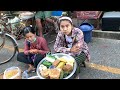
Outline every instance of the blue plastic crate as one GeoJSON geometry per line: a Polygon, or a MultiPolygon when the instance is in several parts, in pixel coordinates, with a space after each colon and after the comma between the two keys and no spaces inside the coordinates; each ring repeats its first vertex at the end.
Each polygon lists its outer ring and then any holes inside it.
{"type": "Polygon", "coordinates": [[[52,11],[52,16],[61,16],[63,11],[52,11]]]}

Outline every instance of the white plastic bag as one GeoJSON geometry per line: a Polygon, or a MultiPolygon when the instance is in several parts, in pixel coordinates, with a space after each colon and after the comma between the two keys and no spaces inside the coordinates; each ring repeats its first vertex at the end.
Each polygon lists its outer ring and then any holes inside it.
{"type": "Polygon", "coordinates": [[[17,67],[13,66],[14,67],[7,68],[4,72],[3,79],[21,79],[21,69],[17,67]],[[14,73],[15,73],[15,74],[14,75],[14,73]],[[11,75],[10,76],[10,74],[11,74],[11,75]],[[13,75],[12,76],[12,74],[13,74],[13,75]],[[7,77],[6,78],[6,76],[7,76],[7,77]],[[8,77],[9,76],[11,77],[8,77]]]}
{"type": "Polygon", "coordinates": [[[24,71],[22,74],[22,79],[27,79],[29,76],[27,72],[28,71],[24,71]]]}

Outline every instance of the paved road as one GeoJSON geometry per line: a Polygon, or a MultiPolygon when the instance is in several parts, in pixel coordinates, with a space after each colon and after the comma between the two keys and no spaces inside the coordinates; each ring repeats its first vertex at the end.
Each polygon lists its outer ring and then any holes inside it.
{"type": "Polygon", "coordinates": [[[119,43],[120,45],[120,40],[105,39],[103,38],[93,38],[92,42],[88,44],[90,50],[91,56],[91,60],[90,62],[87,66],[87,68],[82,68],[81,73],[81,78],[90,79],[119,79],[120,77],[120,59],[119,61],[120,54],[120,50],[119,43]]]}
{"type": "MultiPolygon", "coordinates": [[[[107,39],[101,38],[97,38],[93,37],[92,40],[92,42],[88,43],[88,44],[90,51],[91,57],[91,61],[88,63],[86,63],[86,68],[81,67],[80,79],[120,79],[120,59],[119,61],[120,53],[120,49],[119,44],[120,46],[120,40],[107,39]]],[[[21,68],[22,70],[26,70],[28,67],[28,66],[22,63],[17,61],[15,56],[11,61],[5,64],[1,65],[0,66],[0,73],[4,72],[5,69],[10,67],[13,66],[17,66],[21,68]]],[[[25,40],[19,40],[18,42],[20,50],[21,52],[23,49],[23,41],[25,40]]],[[[53,52],[53,43],[51,44],[49,44],[49,46],[53,52]]],[[[37,75],[35,74],[37,73],[33,73],[29,74],[29,76],[37,75]]],[[[0,57],[2,58],[1,55],[0,57]]]]}

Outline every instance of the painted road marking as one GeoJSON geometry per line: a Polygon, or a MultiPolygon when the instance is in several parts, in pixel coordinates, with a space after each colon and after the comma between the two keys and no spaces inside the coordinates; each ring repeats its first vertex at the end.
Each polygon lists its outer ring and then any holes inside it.
{"type": "Polygon", "coordinates": [[[19,52],[23,52],[25,50],[20,48],[19,47],[19,52]]]}
{"type": "Polygon", "coordinates": [[[120,69],[118,68],[116,68],[108,66],[101,65],[93,63],[86,63],[88,67],[92,68],[103,71],[112,73],[116,74],[120,74],[120,69]]]}
{"type": "MultiPolygon", "coordinates": [[[[116,68],[108,66],[101,65],[93,63],[90,63],[86,62],[86,65],[91,68],[92,68],[103,71],[112,73],[116,74],[120,74],[120,69],[118,68],[116,68]]],[[[21,48],[20,49],[19,47],[19,51],[22,52],[25,50],[21,48]]],[[[14,50],[6,46],[4,47],[11,50],[14,50]]]]}
{"type": "MultiPolygon", "coordinates": [[[[15,49],[5,45],[4,48],[9,49],[11,51],[13,51],[15,49]]],[[[20,48],[19,47],[19,51],[22,52],[25,50],[20,48]]]]}
{"type": "Polygon", "coordinates": [[[8,46],[4,45],[4,48],[9,49],[11,51],[13,51],[15,49],[8,46]]]}

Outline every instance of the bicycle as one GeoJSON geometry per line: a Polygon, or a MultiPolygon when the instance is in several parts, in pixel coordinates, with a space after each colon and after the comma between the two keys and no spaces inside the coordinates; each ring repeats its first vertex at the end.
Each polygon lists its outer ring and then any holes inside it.
{"type": "MultiPolygon", "coordinates": [[[[33,21],[28,21],[33,18],[29,16],[28,15],[29,18],[24,19],[26,18],[22,16],[21,18],[22,11],[21,14],[19,11],[19,14],[4,14],[5,17],[6,15],[7,23],[9,25],[5,25],[5,28],[10,28],[5,30],[7,30],[7,33],[11,34],[17,39],[15,40],[19,40],[23,38],[24,38],[23,33],[23,28],[24,28],[29,25],[33,25],[33,21]],[[12,17],[12,18],[11,19],[11,17],[12,17]],[[6,27],[7,26],[9,27],[6,27]]],[[[6,23],[6,22],[5,21],[5,23],[6,23]]]]}
{"type": "Polygon", "coordinates": [[[10,26],[9,22],[8,24],[6,19],[9,19],[3,15],[2,17],[1,15],[0,22],[0,55],[2,58],[0,60],[0,65],[5,63],[11,60],[12,60],[16,53],[17,51],[19,54],[18,44],[16,40],[12,35],[11,32],[11,28],[7,28],[7,26],[10,26]]]}

